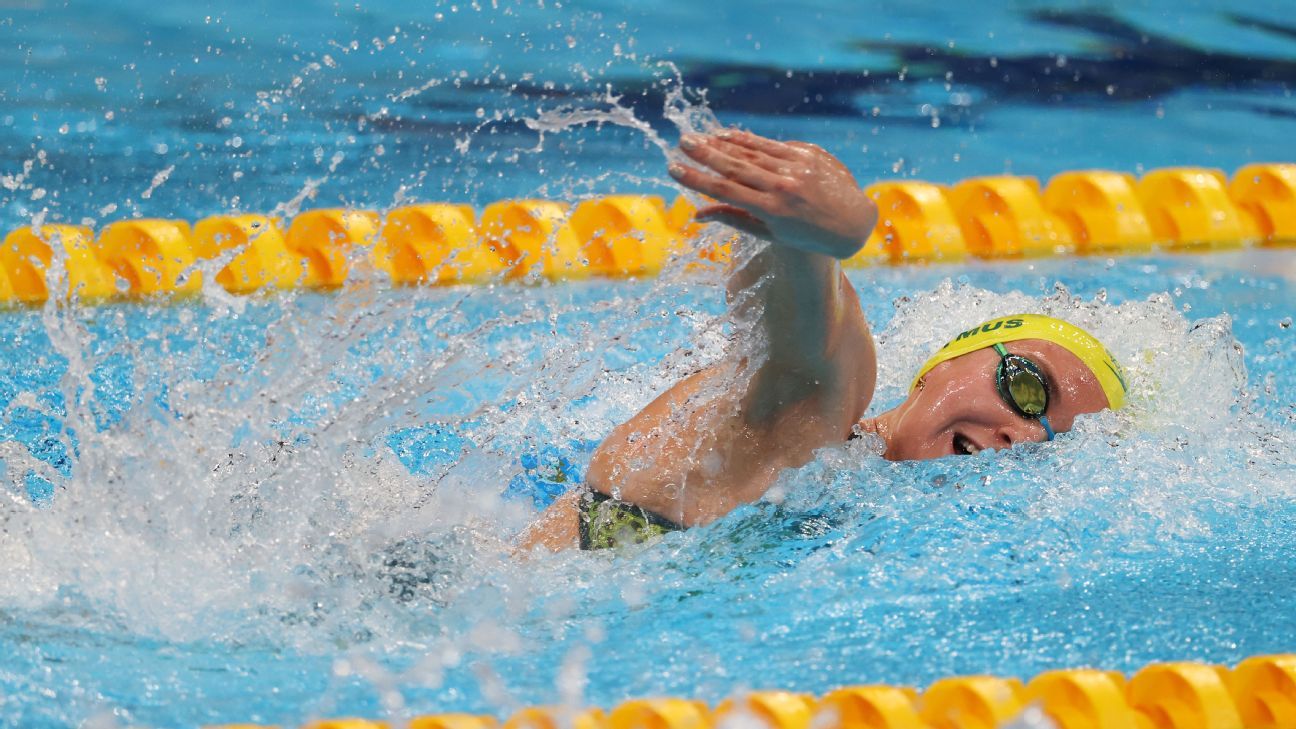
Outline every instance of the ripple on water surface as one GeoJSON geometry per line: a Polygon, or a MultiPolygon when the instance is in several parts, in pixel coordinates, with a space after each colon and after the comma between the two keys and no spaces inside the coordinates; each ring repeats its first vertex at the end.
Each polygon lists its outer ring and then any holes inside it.
{"type": "Polygon", "coordinates": [[[1248,654],[1291,649],[1296,623],[1280,598],[1292,589],[1293,401],[1292,254],[1279,250],[1225,256],[1052,262],[852,272],[883,352],[876,410],[900,400],[911,372],[950,331],[997,314],[1032,309],[1090,327],[1128,368],[1134,394],[1126,411],[1088,416],[1056,443],[919,463],[887,463],[866,440],[824,449],[810,465],[785,473],[767,499],[702,528],[619,554],[572,553],[519,562],[509,541],[542,506],[580,477],[599,438],[680,376],[721,355],[738,325],[725,319],[714,272],[635,283],[291,294],[248,301],[11,312],[2,317],[6,499],[0,515],[0,640],[9,659],[0,671],[7,714],[59,724],[117,709],[132,721],[164,725],[244,719],[290,723],[307,714],[375,714],[466,709],[496,712],[561,696],[605,705],[631,695],[674,693],[717,699],[746,686],[822,691],[845,682],[923,683],[950,673],[1026,674],[1074,664],[1131,669],[1153,660],[1191,658],[1227,662],[1248,654]]]}

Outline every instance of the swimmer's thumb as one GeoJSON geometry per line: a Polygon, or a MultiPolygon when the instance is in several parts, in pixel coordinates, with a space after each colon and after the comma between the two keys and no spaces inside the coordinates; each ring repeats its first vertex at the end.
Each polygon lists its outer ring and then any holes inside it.
{"type": "Polygon", "coordinates": [[[695,217],[700,222],[717,222],[751,235],[766,239],[770,238],[771,232],[768,226],[758,218],[742,208],[732,205],[718,204],[705,207],[699,210],[695,217]]]}

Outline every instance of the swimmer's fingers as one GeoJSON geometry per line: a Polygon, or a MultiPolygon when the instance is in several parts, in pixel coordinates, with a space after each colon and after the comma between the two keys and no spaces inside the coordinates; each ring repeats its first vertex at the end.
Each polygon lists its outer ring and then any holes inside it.
{"type": "Polygon", "coordinates": [[[726,129],[715,135],[721,140],[765,154],[775,158],[791,162],[803,162],[803,153],[792,143],[785,143],[763,137],[743,130],[733,129],[726,129]]]}
{"type": "Polygon", "coordinates": [[[776,200],[770,193],[749,187],[733,180],[705,172],[699,169],[675,163],[668,166],[668,171],[671,176],[686,187],[732,205],[747,209],[768,210],[776,207],[776,200]]]}
{"type": "Polygon", "coordinates": [[[792,176],[813,175],[817,166],[825,164],[833,168],[837,173],[849,178],[854,185],[854,178],[845,164],[818,145],[799,141],[780,142],[739,130],[726,130],[715,135],[730,153],[749,160],[781,175],[792,176]],[[733,150],[745,149],[747,157],[733,150]]]}
{"type": "Polygon", "coordinates": [[[771,231],[768,225],[755,216],[743,209],[732,205],[710,205],[699,210],[696,214],[696,220],[703,222],[717,222],[754,236],[767,239],[771,237],[771,231]]]}
{"type": "Polygon", "coordinates": [[[764,152],[731,142],[722,137],[713,137],[710,141],[711,145],[729,156],[743,161],[779,176],[787,176],[792,174],[799,168],[805,167],[805,165],[782,157],[773,156],[764,152]]]}
{"type": "Polygon", "coordinates": [[[751,188],[763,191],[778,191],[788,182],[775,167],[777,161],[755,152],[726,143],[716,138],[689,134],[681,139],[680,147],[688,157],[729,179],[751,188]]]}

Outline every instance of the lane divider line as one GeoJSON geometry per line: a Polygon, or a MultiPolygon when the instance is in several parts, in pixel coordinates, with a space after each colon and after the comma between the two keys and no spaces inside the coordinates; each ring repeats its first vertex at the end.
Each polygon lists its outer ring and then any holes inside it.
{"type": "MultiPolygon", "coordinates": [[[[1234,668],[1190,662],[1150,664],[1129,678],[1118,672],[1087,669],[1054,670],[1039,675],[1025,683],[1015,678],[967,676],[940,679],[921,693],[911,688],[878,685],[844,687],[819,697],[784,691],[758,691],[726,700],[713,710],[700,701],[672,697],[628,700],[605,712],[598,708],[534,707],[523,709],[500,724],[493,716],[450,714],[416,717],[408,722],[410,729],[745,729],[757,726],[767,729],[995,729],[1009,724],[1030,708],[1042,712],[1060,729],[1290,729],[1296,726],[1296,654],[1247,657],[1234,668]]],[[[304,729],[389,729],[389,723],[355,718],[324,719],[304,725],[304,729]]],[[[208,729],[259,729],[254,725],[226,725],[208,729]]]]}
{"type": "MultiPolygon", "coordinates": [[[[55,224],[15,229],[0,243],[0,304],[41,304],[54,292],[86,302],[195,295],[203,284],[199,263],[225,255],[235,256],[215,275],[216,283],[234,294],[302,287],[334,290],[345,285],[359,267],[369,267],[397,285],[443,285],[523,280],[653,276],[674,257],[694,257],[696,265],[723,264],[729,256],[729,241],[703,241],[692,203],[681,196],[669,206],[657,196],[611,195],[571,204],[545,200],[504,200],[477,211],[465,204],[431,203],[403,206],[387,212],[338,208],[304,211],[288,222],[256,214],[215,215],[196,222],[159,219],[116,220],[96,234],[87,227],[55,224]]],[[[1244,165],[1229,180],[1221,170],[1191,167],[1152,170],[1140,177],[1100,169],[1058,173],[1043,189],[1036,178],[1015,176],[975,177],[950,186],[910,180],[877,182],[864,189],[879,205],[880,221],[858,254],[845,262],[849,266],[1073,255],[1143,254],[1153,250],[1205,250],[1296,244],[1296,163],[1244,165]]]]}

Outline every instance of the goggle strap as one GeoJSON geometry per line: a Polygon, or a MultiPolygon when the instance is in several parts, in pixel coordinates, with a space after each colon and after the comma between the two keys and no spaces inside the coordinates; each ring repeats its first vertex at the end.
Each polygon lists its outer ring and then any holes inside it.
{"type": "Polygon", "coordinates": [[[1002,343],[995,343],[993,346],[994,350],[1002,357],[1006,357],[1009,356],[1009,353],[1003,345],[1002,343]]]}

